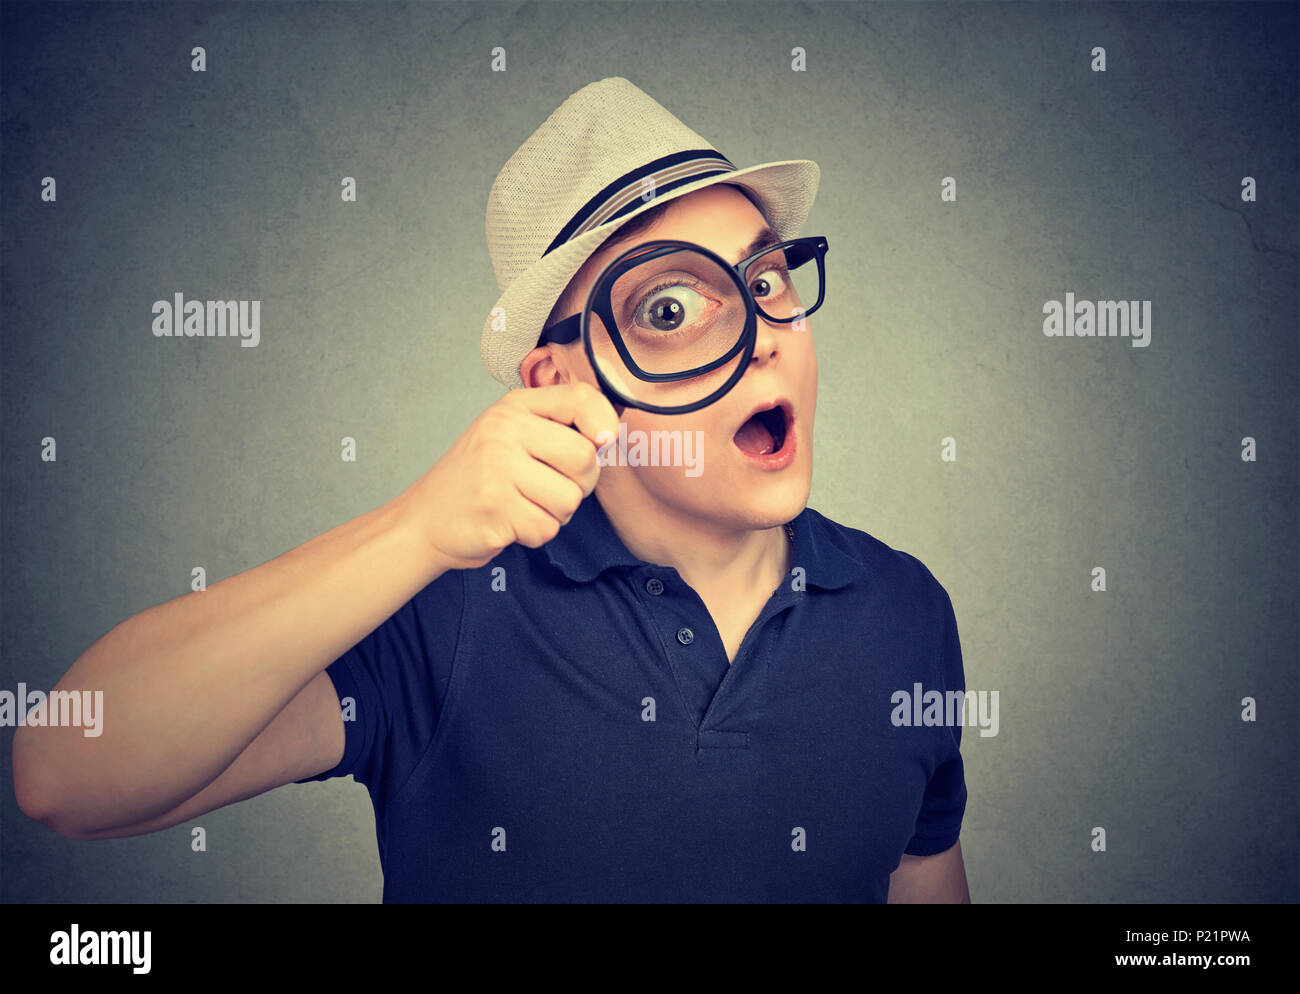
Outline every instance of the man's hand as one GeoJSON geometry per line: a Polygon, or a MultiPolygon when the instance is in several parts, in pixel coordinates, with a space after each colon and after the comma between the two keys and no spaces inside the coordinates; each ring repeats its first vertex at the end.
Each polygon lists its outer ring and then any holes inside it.
{"type": "Polygon", "coordinates": [[[887,904],[945,903],[971,903],[959,841],[946,851],[928,856],[902,855],[899,865],[891,875],[887,904]]]}
{"type": "Polygon", "coordinates": [[[449,569],[479,568],[515,541],[535,549],[549,542],[594,489],[598,478],[597,439],[603,431],[616,436],[619,418],[605,396],[586,382],[512,390],[484,411],[452,445],[437,463],[402,495],[434,554],[449,569]]]}

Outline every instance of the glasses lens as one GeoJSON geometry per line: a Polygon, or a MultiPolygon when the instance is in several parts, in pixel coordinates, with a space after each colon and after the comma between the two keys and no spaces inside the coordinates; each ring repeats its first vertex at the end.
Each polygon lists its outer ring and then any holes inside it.
{"type": "Polygon", "coordinates": [[[653,247],[618,266],[609,287],[609,306],[617,327],[610,329],[594,311],[587,314],[588,334],[597,368],[616,389],[636,402],[664,407],[682,406],[700,401],[723,385],[744,359],[741,344],[746,318],[746,303],[736,274],[698,251],[653,247]]]}
{"type": "Polygon", "coordinates": [[[812,311],[817,307],[822,295],[821,268],[818,264],[815,249],[805,244],[796,244],[775,249],[753,261],[746,270],[746,282],[754,298],[757,308],[766,317],[785,322],[812,311]]]}

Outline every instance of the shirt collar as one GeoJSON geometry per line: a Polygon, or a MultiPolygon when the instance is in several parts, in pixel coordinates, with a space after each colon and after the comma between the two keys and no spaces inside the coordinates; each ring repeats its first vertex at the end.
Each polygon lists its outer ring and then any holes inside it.
{"type": "MultiPolygon", "coordinates": [[[[622,542],[593,493],[584,499],[570,520],[543,549],[551,564],[576,583],[590,582],[605,570],[616,566],[643,567],[654,565],[635,557],[622,542]]],[[[864,577],[862,563],[847,551],[848,544],[840,528],[816,511],[806,507],[790,523],[794,535],[792,568],[802,568],[805,585],[828,589],[837,589],[864,577]]]]}
{"type": "Polygon", "coordinates": [[[570,519],[543,548],[551,563],[574,582],[587,583],[606,569],[615,566],[644,566],[648,564],[632,555],[618,536],[593,493],[585,498],[570,519]]]}

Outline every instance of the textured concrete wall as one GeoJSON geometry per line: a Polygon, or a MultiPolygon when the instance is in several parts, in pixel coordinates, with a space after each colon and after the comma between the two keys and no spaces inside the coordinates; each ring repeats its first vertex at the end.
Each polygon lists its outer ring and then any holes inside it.
{"type": "MultiPolygon", "coordinates": [[[[1289,4],[479,4],[3,6],[3,643],[0,688],[51,687],[93,640],[136,611],[187,592],[194,564],[215,580],[255,566],[404,490],[502,390],[479,365],[479,329],[497,296],[482,221],[492,178],[517,146],[568,94],[603,76],[626,75],[740,165],[807,156],[822,166],[821,190],[805,231],[828,236],[828,303],[814,320],[821,370],[812,507],[921,558],[953,596],[970,689],[1000,691],[1000,734],[963,736],[969,798],[962,839],[974,901],[1293,901],[1297,899],[1297,303],[1296,8],[1289,4]],[[261,342],[155,338],[150,305],[179,291],[193,298],[261,299],[261,342]],[[1042,306],[1065,296],[1151,301],[1151,341],[1045,337],[1042,306]],[[341,177],[358,178],[359,202],[340,202],[341,177]],[[358,462],[339,460],[342,436],[358,439],[358,462]],[[193,45],[207,48],[207,72],[189,70],[193,45]],[[57,203],[39,199],[43,176],[57,178],[57,203]],[[506,48],[508,71],[489,71],[493,46],[506,48]],[[1107,852],[1090,850],[1092,827],[1107,828],[1107,852]],[[1258,700],[1258,721],[1241,721],[1242,698],[1258,700]],[[41,461],[43,437],[57,438],[57,462],[41,461]],[[790,71],[793,47],[807,50],[807,72],[790,71]],[[1242,201],[1242,177],[1255,177],[1259,199],[1242,201]],[[1091,70],[1093,46],[1106,48],[1106,72],[1091,70]],[[957,179],[957,202],[940,199],[946,176],[957,179]],[[956,440],[956,462],[940,459],[943,438],[956,440]],[[1095,566],[1106,568],[1106,592],[1091,589],[1095,566]],[[1256,461],[1242,461],[1244,436],[1256,439],[1256,461]]],[[[16,809],[7,728],[0,732],[0,898],[9,901],[377,901],[381,883],[369,796],[350,780],[290,786],[202,817],[210,851],[191,853],[188,824],[148,836],[93,843],[64,840],[16,809]]]]}

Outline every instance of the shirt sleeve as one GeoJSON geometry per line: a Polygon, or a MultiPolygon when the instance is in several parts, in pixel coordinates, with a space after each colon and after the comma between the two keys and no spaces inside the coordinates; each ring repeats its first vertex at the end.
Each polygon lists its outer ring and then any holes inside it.
{"type": "MultiPolygon", "coordinates": [[[[960,723],[944,729],[941,753],[927,786],[912,838],[904,849],[904,853],[921,856],[933,855],[945,851],[958,841],[967,798],[963,761],[960,751],[962,727],[960,723]]],[[[954,690],[965,691],[964,671],[957,624],[949,595],[941,586],[943,629],[939,645],[938,673],[944,691],[954,690]]]]}
{"type": "Polygon", "coordinates": [[[350,775],[377,799],[400,787],[414,770],[434,734],[444,701],[461,632],[465,594],[464,571],[450,569],[437,578],[326,669],[339,697],[345,732],[345,749],[339,764],[328,770],[294,782],[303,783],[350,775]]]}

